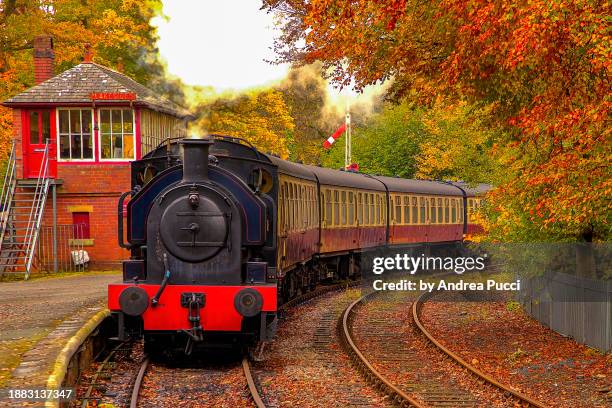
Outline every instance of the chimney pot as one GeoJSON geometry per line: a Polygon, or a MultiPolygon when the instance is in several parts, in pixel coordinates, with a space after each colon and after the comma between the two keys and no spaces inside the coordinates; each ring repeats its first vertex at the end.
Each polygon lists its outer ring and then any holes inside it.
{"type": "Polygon", "coordinates": [[[91,63],[93,58],[93,52],[91,49],[91,44],[87,43],[84,45],[84,49],[83,62],[86,63],[91,63]]]}
{"type": "Polygon", "coordinates": [[[39,84],[53,77],[54,73],[54,61],[53,40],[51,36],[45,35],[34,37],[34,71],[36,84],[39,84]]]}

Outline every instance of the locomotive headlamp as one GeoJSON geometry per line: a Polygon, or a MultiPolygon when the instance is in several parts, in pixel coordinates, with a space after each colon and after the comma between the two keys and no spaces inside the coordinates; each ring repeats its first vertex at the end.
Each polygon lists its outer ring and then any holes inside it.
{"type": "Polygon", "coordinates": [[[242,316],[247,317],[252,317],[256,315],[261,312],[263,304],[263,300],[261,294],[257,291],[253,289],[248,288],[240,291],[235,297],[234,304],[236,309],[242,316]]]}
{"type": "Polygon", "coordinates": [[[146,310],[149,304],[149,298],[145,290],[139,287],[131,286],[122,291],[119,297],[119,302],[121,310],[126,314],[132,316],[138,316],[143,314],[146,310]]]}

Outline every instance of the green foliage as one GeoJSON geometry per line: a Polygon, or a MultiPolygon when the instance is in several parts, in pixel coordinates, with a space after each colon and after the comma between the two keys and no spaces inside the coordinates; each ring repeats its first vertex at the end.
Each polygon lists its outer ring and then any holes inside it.
{"type": "MultiPolygon", "coordinates": [[[[425,130],[422,120],[423,116],[423,111],[419,109],[414,109],[406,103],[396,106],[388,105],[383,108],[382,112],[375,114],[362,125],[354,127],[352,133],[352,145],[353,161],[359,164],[360,171],[365,173],[405,177],[414,177],[416,170],[416,159],[425,130]]],[[[343,135],[322,158],[322,164],[327,167],[342,168],[344,164],[344,139],[347,135],[343,135]]]]}
{"type": "MultiPolygon", "coordinates": [[[[428,107],[419,107],[406,102],[397,105],[385,104],[381,112],[375,114],[363,123],[353,128],[353,161],[359,164],[361,172],[408,178],[438,179],[443,180],[462,180],[472,183],[494,181],[497,175],[497,167],[491,152],[494,134],[487,130],[480,111],[464,104],[446,105],[440,102],[428,107]]],[[[322,161],[325,166],[335,168],[342,168],[344,161],[344,134],[323,157],[322,161]]]]}

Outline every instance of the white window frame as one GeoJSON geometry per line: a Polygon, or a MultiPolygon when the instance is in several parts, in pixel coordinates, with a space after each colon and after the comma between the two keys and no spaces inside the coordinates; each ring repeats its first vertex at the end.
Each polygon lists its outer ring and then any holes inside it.
{"type": "MultiPolygon", "coordinates": [[[[87,107],[63,107],[61,108],[56,108],[56,139],[57,161],[60,162],[95,162],[96,158],[96,145],[95,134],[94,109],[87,107]],[[59,117],[60,111],[70,111],[73,110],[91,110],[91,127],[92,149],[92,155],[91,159],[83,159],[61,158],[61,154],[60,143],[62,133],[60,129],[60,121],[59,117]]],[[[70,130],[71,124],[69,119],[69,138],[71,135],[70,130]]]]}
{"type": "MultiPolygon", "coordinates": [[[[97,109],[97,116],[98,120],[97,125],[97,140],[99,148],[98,155],[98,160],[101,162],[130,162],[136,160],[137,152],[135,117],[135,109],[131,107],[101,107],[97,109]],[[101,157],[102,151],[102,135],[103,137],[101,126],[101,112],[104,110],[110,111],[115,110],[120,110],[122,111],[127,109],[131,110],[132,114],[132,131],[134,148],[134,156],[131,158],[114,158],[110,159],[101,157]]],[[[122,125],[121,129],[122,143],[122,147],[123,145],[124,130],[122,125]]],[[[122,122],[123,120],[123,112],[122,114],[122,122]]],[[[112,120],[112,113],[111,115],[111,122],[112,120]]],[[[111,132],[112,130],[112,123],[111,125],[111,132]]]]}

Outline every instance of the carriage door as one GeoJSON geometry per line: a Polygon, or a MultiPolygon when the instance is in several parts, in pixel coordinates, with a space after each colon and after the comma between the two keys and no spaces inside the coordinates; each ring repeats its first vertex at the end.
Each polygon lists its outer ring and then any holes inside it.
{"type": "Polygon", "coordinates": [[[52,178],[56,177],[57,173],[55,123],[53,119],[53,110],[49,109],[25,110],[22,117],[23,129],[23,148],[24,178],[38,178],[44,156],[45,146],[45,142],[49,143],[48,171],[47,176],[52,178]]]}

